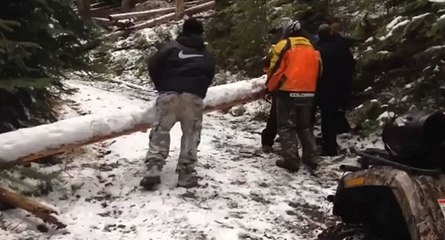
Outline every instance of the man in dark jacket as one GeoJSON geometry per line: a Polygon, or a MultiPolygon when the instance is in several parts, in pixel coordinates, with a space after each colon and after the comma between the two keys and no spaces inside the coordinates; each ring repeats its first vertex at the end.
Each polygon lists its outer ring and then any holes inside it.
{"type": "Polygon", "coordinates": [[[149,149],[145,160],[148,170],[146,176],[142,179],[141,184],[145,189],[150,190],[160,183],[161,172],[169,153],[170,137],[169,132],[176,122],[180,122],[183,135],[181,141],[181,150],[176,170],[179,176],[177,185],[181,187],[193,187],[197,185],[197,178],[195,168],[197,160],[197,149],[200,141],[203,113],[203,99],[206,95],[207,91],[213,80],[215,73],[215,62],[213,56],[207,51],[202,37],[203,31],[202,23],[194,18],[190,18],[184,22],[183,31],[176,40],[166,44],[152,57],[149,63],[149,74],[159,94],[156,102],[157,114],[157,121],[150,133],[149,149]]]}
{"type": "Polygon", "coordinates": [[[320,25],[319,40],[317,47],[320,52],[323,63],[323,73],[317,88],[317,102],[321,110],[322,130],[323,143],[322,146],[323,150],[322,155],[329,156],[334,156],[338,154],[338,147],[336,139],[337,133],[348,131],[349,126],[342,110],[348,106],[351,98],[352,90],[352,79],[355,69],[355,61],[350,50],[350,42],[339,34],[332,31],[328,25],[320,25]]]}

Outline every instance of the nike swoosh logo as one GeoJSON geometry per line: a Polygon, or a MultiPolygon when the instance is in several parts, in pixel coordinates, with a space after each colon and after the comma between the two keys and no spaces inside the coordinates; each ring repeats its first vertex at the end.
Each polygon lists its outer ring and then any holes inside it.
{"type": "Polygon", "coordinates": [[[182,59],[187,59],[191,58],[204,57],[204,55],[196,54],[185,54],[184,55],[183,50],[181,50],[178,55],[179,58],[182,59]]]}

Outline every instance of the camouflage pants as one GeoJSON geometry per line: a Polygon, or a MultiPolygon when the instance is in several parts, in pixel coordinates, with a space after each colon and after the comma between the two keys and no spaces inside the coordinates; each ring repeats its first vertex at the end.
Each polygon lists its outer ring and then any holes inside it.
{"type": "Polygon", "coordinates": [[[285,161],[301,161],[298,152],[298,139],[300,140],[303,150],[303,160],[312,160],[317,154],[315,139],[312,130],[312,123],[311,123],[313,99],[312,97],[292,97],[282,94],[284,95],[277,96],[277,119],[278,133],[280,137],[280,142],[282,150],[282,156],[285,161]]]}
{"type": "Polygon", "coordinates": [[[169,154],[170,144],[170,131],[176,122],[180,122],[182,131],[180,154],[178,162],[177,171],[193,172],[197,159],[197,149],[199,144],[202,125],[203,111],[203,100],[194,94],[184,93],[167,92],[160,94],[156,102],[157,114],[157,121],[150,133],[149,149],[146,158],[146,163],[149,170],[155,166],[162,169],[169,154]]]}

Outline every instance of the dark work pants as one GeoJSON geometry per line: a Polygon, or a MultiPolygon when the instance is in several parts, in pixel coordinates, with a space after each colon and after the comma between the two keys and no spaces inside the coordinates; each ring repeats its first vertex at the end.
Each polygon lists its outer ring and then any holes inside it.
{"type": "Polygon", "coordinates": [[[311,120],[312,113],[313,97],[296,97],[294,98],[287,95],[278,95],[276,100],[277,102],[277,115],[278,133],[280,137],[280,142],[282,150],[282,154],[284,161],[299,161],[300,159],[298,152],[298,139],[300,140],[303,150],[303,161],[311,161],[317,155],[315,141],[311,127],[312,127],[311,120]]]}
{"type": "Polygon", "coordinates": [[[262,144],[262,146],[272,146],[277,135],[277,119],[276,102],[276,98],[273,94],[272,96],[272,100],[271,107],[269,115],[267,122],[266,127],[262,132],[261,140],[262,144]]]}
{"type": "Polygon", "coordinates": [[[340,110],[341,108],[341,101],[334,98],[326,97],[322,97],[319,102],[320,106],[321,114],[321,122],[323,142],[322,146],[324,155],[337,155],[338,153],[337,134],[349,132],[350,128],[349,124],[345,116],[345,112],[340,110]]]}

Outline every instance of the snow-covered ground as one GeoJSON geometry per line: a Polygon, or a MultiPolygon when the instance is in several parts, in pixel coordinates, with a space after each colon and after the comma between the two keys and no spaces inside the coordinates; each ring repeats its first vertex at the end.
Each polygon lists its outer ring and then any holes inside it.
{"type": "MultiPolygon", "coordinates": [[[[311,175],[304,167],[300,172],[292,174],[273,165],[279,157],[275,154],[265,154],[260,151],[260,132],[265,123],[251,120],[262,103],[257,102],[246,105],[247,112],[238,117],[217,112],[205,114],[199,157],[198,173],[201,178],[200,187],[188,190],[175,187],[177,175],[174,170],[178,155],[181,132],[179,126],[175,126],[171,133],[172,139],[171,155],[163,173],[161,186],[158,191],[150,192],[141,190],[139,182],[145,171],[143,159],[148,146],[148,133],[136,133],[86,147],[64,157],[67,166],[58,165],[46,167],[47,171],[65,169],[61,176],[66,183],[41,200],[57,207],[60,213],[59,217],[62,222],[68,225],[66,229],[58,230],[51,229],[46,233],[42,233],[35,227],[42,222],[20,210],[10,210],[2,213],[0,217],[4,229],[0,229],[0,239],[142,239],[314,239],[321,229],[332,220],[330,204],[324,199],[335,191],[336,181],[342,173],[337,170],[340,163],[354,163],[355,158],[337,159],[324,159],[320,170],[311,175]]],[[[107,113],[131,107],[146,106],[149,102],[132,97],[131,91],[109,91],[77,81],[68,84],[80,90],[69,98],[63,112],[66,118],[87,113],[107,113]]],[[[362,141],[362,145],[355,147],[356,141],[348,141],[343,148],[361,148],[374,145],[369,141],[362,141]]]]}

